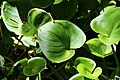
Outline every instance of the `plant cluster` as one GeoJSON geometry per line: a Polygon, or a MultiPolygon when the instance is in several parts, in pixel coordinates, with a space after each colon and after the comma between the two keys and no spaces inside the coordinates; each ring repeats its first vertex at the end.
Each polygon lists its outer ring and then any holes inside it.
{"type": "Polygon", "coordinates": [[[9,0],[5,1],[1,1],[0,28],[0,79],[3,80],[115,80],[119,79],[120,73],[119,53],[120,29],[120,16],[119,11],[120,13],[119,1],[109,0],[90,0],[92,1],[86,0],[23,0],[25,1],[17,0],[9,0]]]}

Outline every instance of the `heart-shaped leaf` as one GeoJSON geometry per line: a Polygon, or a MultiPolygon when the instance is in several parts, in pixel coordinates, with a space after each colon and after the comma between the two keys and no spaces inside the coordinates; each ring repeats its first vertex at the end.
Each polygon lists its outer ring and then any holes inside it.
{"type": "Polygon", "coordinates": [[[70,19],[74,16],[77,11],[77,0],[64,0],[60,3],[52,6],[52,10],[53,14],[56,14],[54,15],[58,18],[56,19],[70,19]],[[72,5],[72,6],[71,7],[71,5],[72,5]]]}
{"type": "Polygon", "coordinates": [[[38,7],[39,7],[42,8],[40,7],[44,8],[48,7],[50,5],[55,1],[53,0],[30,0],[33,6],[38,7]]]}
{"type": "Polygon", "coordinates": [[[23,68],[23,73],[27,76],[32,76],[36,75],[40,72],[44,70],[46,67],[46,62],[44,58],[38,57],[34,57],[30,59],[29,59],[27,64],[28,65],[23,68]]]}
{"type": "Polygon", "coordinates": [[[4,65],[5,61],[5,60],[0,54],[0,67],[2,67],[4,65]]]}
{"type": "Polygon", "coordinates": [[[42,26],[40,28],[38,32],[38,39],[41,49],[44,54],[50,61],[57,62],[57,63],[65,61],[71,58],[75,53],[76,52],[72,49],[80,48],[84,43],[86,39],[86,37],[82,30],[72,23],[68,21],[64,20],[57,20],[54,22],[49,22],[42,26]]]}
{"type": "Polygon", "coordinates": [[[86,42],[87,45],[89,49],[92,54],[98,56],[98,57],[102,57],[103,58],[112,54],[113,54],[112,51],[111,45],[107,45],[102,42],[97,38],[93,38],[95,39],[92,39],[86,42]]]}
{"type": "Polygon", "coordinates": [[[100,67],[94,68],[96,67],[96,63],[92,60],[88,58],[82,57],[78,57],[75,61],[75,65],[77,70],[79,73],[87,78],[91,79],[95,79],[99,77],[98,76],[102,73],[102,69],[100,67]]]}
{"type": "Polygon", "coordinates": [[[53,20],[50,14],[45,11],[41,9],[35,8],[34,8],[30,10],[28,14],[28,15],[27,19],[28,17],[28,21],[22,25],[23,26],[19,28],[19,29],[22,35],[23,34],[25,36],[33,36],[37,33],[37,29],[41,26],[48,22],[53,20]]]}
{"type": "Polygon", "coordinates": [[[100,15],[91,21],[91,28],[97,33],[99,33],[98,36],[101,41],[106,44],[113,44],[119,41],[120,41],[120,35],[119,37],[120,33],[120,16],[119,11],[120,13],[120,7],[115,7],[117,8],[113,8],[108,10],[104,12],[100,15]]]}
{"type": "Polygon", "coordinates": [[[18,11],[16,7],[13,7],[6,2],[4,1],[1,8],[1,14],[3,21],[5,24],[5,25],[9,31],[14,32],[16,34],[20,34],[20,31],[19,33],[18,27],[22,25],[22,22],[19,16],[19,15],[18,11]]]}

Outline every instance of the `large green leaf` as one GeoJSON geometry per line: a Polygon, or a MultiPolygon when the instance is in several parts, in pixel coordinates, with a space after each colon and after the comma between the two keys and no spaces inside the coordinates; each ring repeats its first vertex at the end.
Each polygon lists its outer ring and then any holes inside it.
{"type": "Polygon", "coordinates": [[[0,54],[0,67],[2,67],[4,65],[5,61],[5,60],[0,54]]]}
{"type": "Polygon", "coordinates": [[[44,58],[38,57],[34,57],[30,59],[29,59],[27,64],[28,65],[23,68],[23,73],[27,76],[32,76],[36,75],[40,72],[44,70],[46,67],[46,62],[44,58]]]}
{"type": "Polygon", "coordinates": [[[30,0],[33,6],[38,7],[46,8],[47,7],[55,1],[53,0],[30,0]]]}
{"type": "Polygon", "coordinates": [[[119,11],[120,13],[120,7],[115,7],[117,8],[113,8],[108,10],[104,12],[100,15],[91,21],[91,28],[97,33],[99,33],[98,36],[101,41],[106,44],[113,44],[119,41],[120,39],[120,35],[119,37],[120,33],[120,16],[119,11]]]}
{"type": "Polygon", "coordinates": [[[89,49],[92,54],[98,56],[98,57],[102,57],[103,58],[112,54],[112,50],[111,45],[107,45],[102,42],[97,38],[93,38],[95,39],[88,40],[86,43],[89,49]]]}
{"type": "Polygon", "coordinates": [[[20,18],[16,7],[13,7],[6,2],[4,1],[1,8],[1,14],[3,21],[5,24],[5,25],[9,31],[13,32],[17,34],[20,34],[18,28],[20,25],[21,27],[22,22],[20,18]]]}
{"type": "Polygon", "coordinates": [[[102,69],[100,67],[94,68],[96,67],[96,63],[92,60],[88,58],[82,57],[78,57],[75,61],[75,65],[77,70],[79,73],[87,78],[91,79],[95,79],[99,77],[98,76],[102,73],[102,69]]]}
{"type": "Polygon", "coordinates": [[[58,19],[71,19],[75,14],[77,10],[77,0],[64,0],[60,3],[52,6],[53,15],[54,13],[57,18],[58,19]]]}
{"type": "Polygon", "coordinates": [[[33,36],[37,33],[37,29],[41,26],[48,22],[53,20],[50,14],[45,11],[41,9],[35,8],[34,8],[30,10],[28,14],[28,15],[27,19],[28,17],[27,22],[24,23],[19,29],[22,35],[23,34],[25,36],[33,36]]]}
{"type": "Polygon", "coordinates": [[[82,30],[72,23],[68,21],[64,20],[57,20],[54,22],[49,22],[42,26],[40,28],[38,32],[38,40],[42,51],[47,58],[51,61],[55,62],[59,63],[57,62],[62,62],[67,60],[71,58],[75,53],[76,52],[72,49],[80,48],[84,43],[86,39],[86,37],[82,30]]]}

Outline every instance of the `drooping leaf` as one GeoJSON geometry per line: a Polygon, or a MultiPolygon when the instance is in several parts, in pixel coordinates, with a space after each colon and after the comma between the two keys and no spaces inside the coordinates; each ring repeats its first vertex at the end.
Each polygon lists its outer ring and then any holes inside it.
{"type": "Polygon", "coordinates": [[[113,8],[104,12],[100,15],[91,21],[91,28],[97,33],[99,33],[98,36],[101,41],[106,44],[113,44],[119,41],[120,39],[120,35],[119,37],[120,31],[120,17],[119,10],[120,12],[120,7],[115,7],[117,8],[113,8]]]}
{"type": "Polygon", "coordinates": [[[4,23],[8,30],[15,33],[16,34],[20,34],[19,29],[18,31],[18,27],[22,25],[22,22],[19,16],[19,14],[16,7],[12,7],[11,5],[4,1],[1,8],[1,15],[4,23]]]}
{"type": "Polygon", "coordinates": [[[98,56],[98,57],[102,57],[103,58],[112,54],[113,54],[112,51],[111,45],[107,45],[102,42],[97,38],[93,38],[95,39],[92,39],[86,42],[87,45],[89,49],[92,54],[98,56]]]}
{"type": "Polygon", "coordinates": [[[80,74],[77,74],[73,76],[68,80],[86,80],[83,78],[85,77],[80,74]]]}
{"type": "Polygon", "coordinates": [[[5,61],[5,60],[0,54],[0,67],[2,67],[4,65],[5,61]]]}
{"type": "Polygon", "coordinates": [[[52,10],[53,14],[56,14],[54,15],[58,18],[56,19],[71,19],[75,14],[77,10],[77,0],[64,0],[60,3],[52,6],[52,10]]]}
{"type": "Polygon", "coordinates": [[[27,64],[28,65],[23,68],[23,73],[27,76],[32,76],[36,75],[40,72],[44,70],[46,67],[46,60],[44,58],[38,57],[34,57],[30,59],[29,59],[27,64]]]}
{"type": "Polygon", "coordinates": [[[55,0],[54,4],[58,4],[62,2],[64,0],[55,0]]]}
{"type": "Polygon", "coordinates": [[[49,22],[42,26],[40,28],[38,31],[38,41],[40,45],[41,50],[44,54],[50,61],[57,62],[57,63],[65,61],[71,58],[75,53],[76,52],[72,49],[80,48],[84,43],[86,39],[86,37],[82,30],[72,23],[68,21],[64,20],[57,20],[54,22],[49,22]]]}
{"type": "Polygon", "coordinates": [[[43,8],[45,8],[52,4],[54,1],[55,0],[30,0],[33,6],[43,8]]]}
{"type": "Polygon", "coordinates": [[[41,9],[35,8],[34,8],[30,10],[28,14],[27,21],[27,22],[22,25],[19,29],[22,35],[23,34],[25,36],[29,36],[27,37],[32,36],[33,36],[37,33],[37,29],[41,26],[48,22],[53,20],[50,14],[45,11],[41,9]]]}
{"type": "Polygon", "coordinates": [[[75,65],[77,70],[79,73],[87,78],[91,79],[95,79],[99,77],[98,76],[102,73],[102,69],[100,67],[94,68],[96,67],[96,63],[92,60],[88,58],[82,57],[78,57],[75,61],[75,65]]]}

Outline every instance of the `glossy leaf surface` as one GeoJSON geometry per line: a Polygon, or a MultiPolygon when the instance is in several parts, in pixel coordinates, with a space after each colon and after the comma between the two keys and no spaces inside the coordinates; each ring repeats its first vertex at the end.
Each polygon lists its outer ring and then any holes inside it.
{"type": "Polygon", "coordinates": [[[20,33],[18,29],[19,26],[21,26],[22,22],[19,16],[19,15],[18,11],[16,7],[12,7],[11,5],[4,1],[1,8],[1,15],[4,23],[8,30],[17,34],[21,34],[20,33]]]}
{"type": "Polygon", "coordinates": [[[101,41],[106,44],[113,44],[119,41],[120,39],[120,35],[119,37],[120,31],[120,16],[119,11],[120,13],[120,7],[115,7],[117,8],[113,8],[104,12],[100,15],[91,21],[91,28],[97,33],[99,33],[98,36],[101,41]]]}
{"type": "Polygon", "coordinates": [[[40,72],[44,70],[46,67],[46,62],[44,58],[38,57],[34,57],[30,59],[29,59],[27,64],[28,65],[23,68],[23,73],[27,76],[32,76],[36,75],[40,72]]]}
{"type": "Polygon", "coordinates": [[[77,0],[64,0],[60,3],[52,6],[52,10],[55,15],[57,18],[58,19],[71,19],[75,14],[77,10],[77,0]],[[71,7],[71,5],[72,5],[72,6],[71,7]]]}
{"type": "Polygon", "coordinates": [[[91,79],[95,79],[99,77],[98,76],[102,73],[102,69],[100,67],[94,68],[96,67],[96,63],[92,60],[88,58],[82,57],[78,57],[75,61],[76,68],[79,73],[87,78],[91,79]]]}
{"type": "Polygon", "coordinates": [[[5,60],[0,54],[0,67],[2,67],[4,65],[5,61],[5,60]]]}
{"type": "Polygon", "coordinates": [[[98,56],[98,57],[102,57],[103,58],[112,54],[113,54],[112,51],[111,45],[107,45],[102,42],[97,38],[93,38],[95,39],[92,39],[86,42],[87,45],[89,49],[92,54],[98,56]]]}
{"type": "Polygon", "coordinates": [[[86,39],[86,37],[82,30],[72,23],[68,21],[64,20],[57,20],[54,22],[49,22],[42,26],[40,28],[38,32],[38,40],[42,51],[47,58],[51,61],[55,62],[59,63],[57,62],[62,62],[67,60],[71,58],[75,53],[76,52],[72,49],[80,48],[84,43],[86,39]]]}

